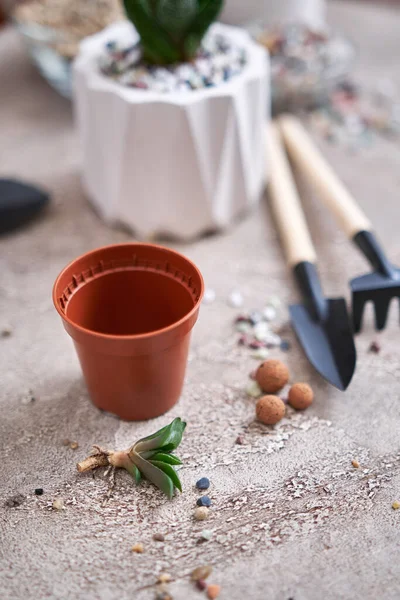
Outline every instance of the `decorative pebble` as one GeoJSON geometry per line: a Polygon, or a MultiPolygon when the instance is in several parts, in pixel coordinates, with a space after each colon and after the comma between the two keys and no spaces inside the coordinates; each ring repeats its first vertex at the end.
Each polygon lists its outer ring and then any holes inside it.
{"type": "Polygon", "coordinates": [[[208,478],[207,477],[203,477],[196,482],[196,487],[200,490],[205,490],[209,488],[210,484],[210,482],[208,478]]]}
{"type": "Polygon", "coordinates": [[[214,584],[209,584],[207,587],[207,596],[209,599],[210,600],[214,600],[220,595],[221,587],[221,586],[214,584]]]}
{"type": "Polygon", "coordinates": [[[43,488],[36,488],[34,491],[35,495],[39,496],[43,495],[44,491],[43,488]]]}
{"type": "Polygon", "coordinates": [[[207,579],[212,572],[212,566],[210,565],[204,565],[206,566],[201,566],[196,568],[192,571],[191,576],[192,581],[196,581],[203,580],[207,579]]]}
{"type": "Polygon", "coordinates": [[[259,341],[262,342],[266,342],[268,338],[272,337],[271,336],[271,332],[269,326],[265,321],[261,321],[254,326],[254,330],[253,330],[255,338],[259,341]]]}
{"type": "Polygon", "coordinates": [[[12,334],[12,329],[10,328],[4,328],[1,330],[0,337],[5,338],[7,338],[11,336],[12,334]]]}
{"type": "Polygon", "coordinates": [[[25,501],[25,497],[22,494],[18,493],[9,498],[5,501],[5,506],[10,508],[14,508],[19,506],[25,501]]]}
{"type": "Polygon", "coordinates": [[[197,501],[197,505],[200,507],[210,507],[212,502],[210,498],[208,498],[210,497],[205,495],[205,496],[200,497],[197,501]]]}
{"type": "Polygon", "coordinates": [[[204,531],[203,529],[200,535],[202,539],[208,541],[212,538],[213,532],[214,531],[210,530],[205,529],[204,531]]]}
{"type": "Polygon", "coordinates": [[[55,510],[62,510],[65,508],[64,505],[64,499],[60,497],[55,499],[52,504],[52,508],[55,510]]]}
{"type": "Polygon", "coordinates": [[[243,445],[245,441],[245,439],[243,435],[238,435],[235,441],[236,444],[239,445],[243,445]]]}
{"type": "Polygon", "coordinates": [[[228,304],[232,307],[236,308],[240,308],[243,304],[244,300],[242,295],[240,291],[235,290],[233,291],[232,291],[228,297],[228,304]]]}
{"type": "Polygon", "coordinates": [[[358,460],[354,459],[351,462],[351,463],[354,468],[359,468],[360,466],[360,462],[359,464],[358,460]]]}
{"type": "Polygon", "coordinates": [[[21,404],[26,405],[30,404],[34,402],[35,402],[36,398],[33,393],[32,390],[28,390],[28,391],[21,399],[21,404]]]}
{"type": "Polygon", "coordinates": [[[260,360],[264,360],[269,357],[269,352],[267,348],[263,347],[261,347],[254,351],[251,356],[255,359],[260,360]]]}
{"type": "Polygon", "coordinates": [[[257,382],[258,381],[251,381],[248,385],[246,389],[246,394],[251,397],[256,398],[258,398],[261,394],[262,396],[262,391],[260,387],[257,382]]]}
{"type": "Polygon", "coordinates": [[[312,388],[306,383],[296,383],[290,388],[288,396],[288,403],[294,408],[298,410],[303,410],[309,407],[312,403],[314,398],[314,394],[312,388]]]}
{"type": "Polygon", "coordinates": [[[73,450],[75,450],[79,448],[79,446],[78,442],[74,441],[72,441],[69,443],[69,447],[73,450]]]}
{"type": "Polygon", "coordinates": [[[155,600],[173,600],[173,598],[171,594],[167,591],[163,590],[165,591],[160,591],[156,593],[155,600]]]}
{"type": "Polygon", "coordinates": [[[210,288],[206,288],[204,293],[202,303],[206,305],[210,305],[211,304],[215,301],[216,297],[216,293],[214,289],[210,288]]]}
{"type": "Polygon", "coordinates": [[[105,45],[104,52],[99,61],[100,68],[103,73],[123,85],[135,88],[165,93],[179,91],[188,91],[215,86],[240,74],[247,61],[246,51],[228,37],[212,31],[212,26],[204,38],[196,56],[192,61],[182,64],[163,66],[152,65],[148,66],[141,62],[141,52],[138,44],[126,45],[122,46],[112,40],[105,45]]]}
{"type": "Polygon", "coordinates": [[[235,329],[239,332],[244,334],[248,334],[252,333],[252,326],[248,322],[242,321],[240,322],[239,322],[235,325],[235,329]]]}
{"type": "Polygon", "coordinates": [[[272,306],[266,306],[263,310],[262,314],[265,320],[269,322],[274,320],[276,318],[277,314],[277,313],[276,309],[272,306]]]}
{"type": "Polygon", "coordinates": [[[280,349],[284,352],[286,352],[290,350],[291,346],[289,341],[285,340],[281,340],[280,347],[280,349]]]}
{"type": "Polygon", "coordinates": [[[163,584],[171,582],[172,578],[172,576],[168,573],[162,572],[158,577],[158,583],[162,583],[163,584]]]}
{"type": "Polygon", "coordinates": [[[280,421],[285,415],[286,410],[285,405],[281,399],[277,396],[271,395],[267,395],[260,398],[257,402],[256,407],[256,411],[257,419],[263,423],[267,425],[273,425],[280,421]]]}
{"type": "Polygon", "coordinates": [[[70,440],[66,438],[62,440],[62,445],[67,446],[71,445],[70,444],[70,440]]]}
{"type": "Polygon", "coordinates": [[[256,374],[256,380],[261,389],[268,394],[274,393],[283,388],[287,383],[289,379],[289,373],[288,369],[284,363],[275,359],[271,359],[263,362],[258,368],[256,374]]]}
{"type": "Polygon", "coordinates": [[[194,512],[194,516],[195,520],[202,521],[208,519],[209,515],[209,509],[205,506],[200,506],[202,507],[197,507],[194,512]]]}
{"type": "Polygon", "coordinates": [[[131,551],[136,553],[140,553],[140,554],[144,552],[144,547],[142,543],[137,543],[132,546],[131,551]]]}
{"type": "Polygon", "coordinates": [[[196,581],[196,586],[198,590],[203,591],[207,589],[207,584],[205,580],[204,580],[201,579],[196,581]]]}
{"type": "Polygon", "coordinates": [[[376,341],[372,341],[370,345],[368,351],[368,352],[377,354],[380,352],[381,348],[380,344],[376,341]]]}
{"type": "Polygon", "coordinates": [[[392,507],[394,510],[398,510],[400,507],[400,502],[396,500],[392,503],[392,507]]]}
{"type": "Polygon", "coordinates": [[[250,322],[252,325],[256,325],[261,322],[262,322],[263,318],[263,313],[262,313],[258,311],[254,311],[250,313],[249,318],[250,322]]]}
{"type": "Polygon", "coordinates": [[[153,536],[153,540],[155,541],[164,542],[165,540],[165,538],[163,534],[159,533],[155,533],[153,536]]]}

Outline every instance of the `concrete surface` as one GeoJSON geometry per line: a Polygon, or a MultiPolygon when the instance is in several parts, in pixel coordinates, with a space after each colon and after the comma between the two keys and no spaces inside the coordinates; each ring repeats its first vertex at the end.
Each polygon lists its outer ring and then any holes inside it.
{"type": "MultiPolygon", "coordinates": [[[[217,291],[216,303],[204,307],[194,337],[184,394],[172,413],[148,423],[124,423],[95,409],[88,398],[73,349],[51,304],[50,291],[56,274],[71,258],[95,246],[130,239],[127,234],[106,228],[91,210],[82,194],[79,176],[79,160],[69,104],[49,89],[30,65],[13,30],[0,33],[0,173],[20,176],[46,186],[54,194],[52,207],[44,219],[0,241],[0,328],[12,327],[12,336],[1,339],[0,434],[0,598],[6,600],[41,599],[146,600],[155,597],[151,585],[162,570],[178,579],[169,587],[175,600],[203,598],[192,586],[187,575],[193,568],[210,562],[214,569],[210,580],[222,586],[221,600],[275,600],[398,599],[400,595],[399,533],[400,513],[390,507],[400,496],[399,307],[394,307],[389,327],[381,336],[382,352],[377,355],[367,352],[370,342],[377,337],[370,324],[357,339],[358,369],[349,391],[343,394],[324,384],[311,370],[289,330],[293,348],[285,356],[295,380],[310,380],[316,391],[316,403],[304,414],[291,413],[275,430],[253,424],[254,402],[243,393],[255,361],[246,350],[237,348],[231,323],[236,311],[225,304],[232,287],[243,290],[247,307],[261,307],[268,296],[277,294],[285,302],[296,298],[296,292],[286,271],[275,232],[263,208],[224,235],[178,247],[200,265],[208,285],[217,291]],[[181,474],[185,492],[171,502],[146,483],[136,489],[127,473],[119,473],[115,492],[105,508],[100,507],[108,485],[102,474],[79,476],[74,464],[88,453],[92,443],[120,448],[180,415],[188,421],[187,431],[180,452],[186,462],[181,474]],[[197,496],[192,484],[203,474],[212,480],[213,511],[209,521],[201,525],[191,519],[197,496]],[[197,538],[202,528],[213,529],[212,541],[198,545],[197,538]],[[4,507],[5,501],[19,492],[25,499],[19,507],[4,507]],[[51,510],[52,499],[63,496],[67,508],[63,511],[51,510]],[[79,448],[74,451],[62,445],[63,438],[79,441],[79,448]],[[136,541],[145,544],[142,556],[129,551],[136,541]],[[151,540],[155,531],[166,535],[164,544],[151,540]],[[26,393],[32,388],[36,401],[26,404],[26,393]],[[235,445],[235,438],[244,431],[245,445],[235,445]],[[40,498],[33,494],[38,486],[45,490],[40,498]],[[360,469],[350,465],[358,457],[360,469]]],[[[324,150],[375,223],[393,260],[400,264],[400,148],[394,141],[383,140],[357,154],[345,154],[340,147],[324,146],[324,150]]],[[[392,9],[340,2],[330,8],[332,22],[353,37],[359,49],[358,75],[370,83],[378,76],[389,76],[399,85],[400,13],[392,9]]],[[[312,197],[306,203],[328,293],[343,294],[349,278],[367,267],[312,197]]]]}

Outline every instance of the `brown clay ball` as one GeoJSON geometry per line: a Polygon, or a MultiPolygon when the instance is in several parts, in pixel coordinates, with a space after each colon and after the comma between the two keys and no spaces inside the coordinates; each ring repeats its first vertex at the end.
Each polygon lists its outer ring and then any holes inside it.
{"type": "Polygon", "coordinates": [[[294,408],[298,410],[304,410],[312,404],[314,398],[314,394],[312,388],[306,383],[296,383],[290,388],[288,396],[288,401],[290,405],[294,408]]]}
{"type": "Polygon", "coordinates": [[[278,360],[271,359],[263,362],[258,368],[256,372],[256,381],[263,391],[269,394],[274,393],[283,388],[289,380],[289,373],[288,369],[284,363],[278,360]]]}
{"type": "Polygon", "coordinates": [[[260,398],[257,402],[256,407],[256,411],[257,419],[263,423],[267,425],[273,425],[280,421],[284,417],[285,413],[285,405],[283,401],[277,396],[273,395],[267,395],[260,398]]]}

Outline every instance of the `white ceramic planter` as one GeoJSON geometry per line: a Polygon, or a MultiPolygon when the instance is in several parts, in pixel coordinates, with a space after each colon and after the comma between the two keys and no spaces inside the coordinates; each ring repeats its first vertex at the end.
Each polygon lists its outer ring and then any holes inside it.
{"type": "Polygon", "coordinates": [[[325,23],[326,4],[326,0],[225,0],[225,7],[221,16],[221,21],[235,25],[244,25],[256,20],[260,20],[267,25],[274,25],[281,22],[293,22],[300,21],[317,28],[324,27],[325,23]]]}
{"type": "Polygon", "coordinates": [[[88,195],[106,221],[124,223],[141,238],[164,233],[182,239],[190,239],[210,230],[225,228],[239,215],[257,203],[264,185],[266,168],[263,139],[264,123],[269,111],[269,64],[267,54],[242,30],[219,24],[212,25],[215,29],[229,36],[246,48],[248,62],[241,74],[218,86],[194,91],[162,93],[124,87],[101,74],[97,66],[98,56],[107,40],[131,41],[136,33],[129,22],[121,22],[83,41],[74,69],[74,93],[77,122],[83,148],[83,179],[88,195]]]}

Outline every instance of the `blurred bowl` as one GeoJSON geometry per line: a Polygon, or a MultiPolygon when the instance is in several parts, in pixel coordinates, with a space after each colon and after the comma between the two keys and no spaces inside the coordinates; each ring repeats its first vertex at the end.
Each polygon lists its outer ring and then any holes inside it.
{"type": "Polygon", "coordinates": [[[28,23],[20,21],[14,17],[13,21],[17,29],[20,33],[29,52],[31,59],[42,75],[48,82],[58,93],[67,98],[71,98],[72,92],[71,64],[75,54],[71,50],[75,45],[73,40],[66,39],[60,32],[33,22],[28,23]]]}
{"type": "Polygon", "coordinates": [[[274,114],[284,111],[295,112],[301,110],[309,110],[327,104],[333,90],[349,77],[355,58],[355,49],[352,43],[342,35],[325,31],[318,32],[310,29],[305,24],[290,24],[277,28],[265,28],[260,22],[247,27],[251,35],[260,43],[268,48],[271,56],[272,100],[272,110],[274,114]]]}

